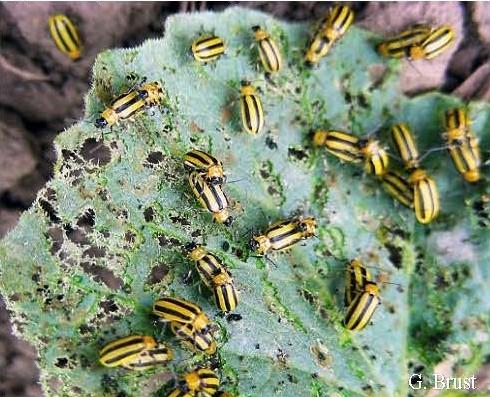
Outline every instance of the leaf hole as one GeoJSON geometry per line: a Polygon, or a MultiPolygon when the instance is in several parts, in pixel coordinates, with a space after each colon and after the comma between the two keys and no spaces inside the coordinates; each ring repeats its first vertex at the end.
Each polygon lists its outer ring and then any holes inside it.
{"type": "Polygon", "coordinates": [[[186,218],[182,216],[178,215],[174,215],[169,217],[172,222],[172,223],[176,224],[176,223],[181,225],[184,226],[189,226],[191,225],[190,221],[186,218]]]}
{"type": "Polygon", "coordinates": [[[106,256],[106,252],[104,248],[92,246],[84,251],[83,253],[83,257],[96,258],[101,258],[106,256]]]}
{"type": "Polygon", "coordinates": [[[109,191],[108,193],[107,189],[104,188],[99,190],[98,189],[97,193],[101,200],[104,201],[108,201],[109,197],[109,191]]]}
{"type": "Polygon", "coordinates": [[[79,162],[80,160],[76,153],[71,150],[66,149],[62,149],[62,159],[66,161],[68,161],[79,162]]]}
{"type": "Polygon", "coordinates": [[[44,199],[40,199],[39,201],[39,205],[43,211],[52,223],[57,224],[61,223],[61,219],[58,217],[57,212],[54,208],[50,202],[44,199]]]}
{"type": "Polygon", "coordinates": [[[66,228],[65,229],[67,238],[72,242],[76,244],[81,246],[90,244],[90,242],[85,231],[82,229],[77,227],[73,228],[70,226],[66,228]]]}
{"type": "Polygon", "coordinates": [[[125,244],[125,248],[132,248],[136,241],[136,235],[133,231],[129,230],[125,232],[124,239],[127,244],[125,244]]]}
{"type": "Polygon", "coordinates": [[[149,153],[144,164],[144,166],[149,166],[151,167],[156,166],[163,162],[164,158],[164,156],[162,152],[158,151],[154,151],[154,152],[149,153]]]}
{"type": "Polygon", "coordinates": [[[94,138],[87,138],[84,142],[79,153],[86,162],[90,162],[95,165],[103,166],[109,163],[111,159],[111,155],[110,150],[103,142],[104,141],[99,141],[94,138]]]}
{"type": "Polygon", "coordinates": [[[288,149],[288,158],[291,159],[299,161],[302,161],[308,158],[308,153],[304,150],[300,148],[290,147],[288,149]]]}
{"type": "Polygon", "coordinates": [[[63,232],[63,230],[59,227],[52,227],[48,229],[46,233],[46,237],[50,240],[51,244],[50,251],[51,255],[55,256],[61,249],[64,241],[63,232]]]}
{"type": "Polygon", "coordinates": [[[56,360],[55,366],[59,368],[66,368],[68,365],[68,358],[64,357],[61,357],[56,360]]]}
{"type": "Polygon", "coordinates": [[[278,148],[278,144],[275,141],[273,136],[272,135],[268,135],[265,140],[265,143],[267,147],[271,150],[275,150],[278,148]]]}
{"type": "Polygon", "coordinates": [[[160,247],[172,247],[181,246],[180,241],[175,238],[171,237],[169,238],[164,235],[160,234],[156,236],[157,237],[160,247]]]}
{"type": "Polygon", "coordinates": [[[122,279],[118,277],[110,270],[97,265],[93,265],[86,263],[82,263],[81,266],[86,273],[92,275],[94,280],[97,282],[101,282],[105,284],[109,288],[115,290],[121,289],[124,283],[122,279]]]}
{"type": "Polygon", "coordinates": [[[92,208],[88,208],[78,219],[77,224],[78,227],[83,228],[87,231],[91,231],[95,224],[95,212],[92,208]]]}
{"type": "Polygon", "coordinates": [[[158,264],[152,268],[151,272],[148,278],[148,283],[149,285],[153,285],[158,283],[162,281],[168,273],[169,269],[167,265],[162,263],[158,264]]]}
{"type": "Polygon", "coordinates": [[[388,250],[389,254],[389,259],[394,266],[398,269],[402,268],[402,249],[390,243],[385,243],[384,247],[388,250]]]}
{"type": "Polygon", "coordinates": [[[145,209],[143,213],[145,221],[147,222],[151,222],[153,221],[155,216],[155,212],[153,208],[151,207],[149,207],[145,209]]]}
{"type": "Polygon", "coordinates": [[[118,305],[112,300],[110,299],[103,301],[100,302],[100,306],[102,309],[104,313],[108,314],[113,313],[118,311],[119,309],[118,305]]]}

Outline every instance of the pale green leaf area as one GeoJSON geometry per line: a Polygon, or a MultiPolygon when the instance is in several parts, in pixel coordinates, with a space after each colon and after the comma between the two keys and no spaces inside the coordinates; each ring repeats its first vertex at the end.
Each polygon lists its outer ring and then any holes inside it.
{"type": "MultiPolygon", "coordinates": [[[[393,122],[408,122],[414,131],[421,151],[443,146],[441,113],[450,107],[463,105],[458,99],[432,92],[410,99],[397,92],[399,62],[381,59],[373,48],[379,38],[354,26],[315,69],[304,68],[302,58],[312,24],[288,24],[254,11],[232,8],[220,13],[177,15],[167,19],[164,37],[133,49],[105,51],[94,65],[94,86],[86,98],[86,118],[57,136],[55,174],[17,226],[0,244],[1,290],[12,313],[16,333],[38,348],[42,383],[46,396],[166,396],[176,376],[209,359],[181,348],[177,340],[150,314],[153,300],[165,294],[175,294],[197,302],[213,320],[219,351],[212,364],[218,366],[223,388],[241,396],[406,396],[408,374],[422,364],[427,375],[439,361],[452,357],[458,374],[473,374],[489,356],[490,262],[487,179],[470,187],[456,171],[445,149],[426,156],[422,164],[436,180],[441,194],[441,216],[429,226],[418,225],[411,210],[398,205],[384,191],[379,180],[365,174],[361,167],[344,163],[311,145],[311,129],[334,128],[364,136],[383,124],[379,138],[389,146],[388,127],[393,122]],[[229,228],[211,223],[211,216],[199,206],[188,186],[182,156],[193,146],[206,150],[222,160],[230,182],[223,187],[233,201],[234,224],[229,228]],[[230,267],[240,294],[239,321],[224,318],[215,307],[210,293],[194,275],[186,284],[183,280],[193,265],[183,254],[183,245],[192,240],[204,244],[230,267]],[[361,258],[374,274],[399,285],[380,283],[382,303],[368,328],[355,334],[342,328],[344,269],[348,259],[361,258]],[[156,368],[143,372],[104,368],[98,364],[98,348],[113,339],[135,333],[149,334],[169,343],[177,356],[168,368],[156,368]],[[252,234],[260,232],[272,221],[302,214],[316,216],[319,226],[318,236],[284,254],[269,255],[269,260],[254,257],[247,244],[252,234]],[[144,77],[162,82],[166,93],[165,103],[111,129],[99,130],[92,124],[110,100],[144,77]],[[266,115],[266,128],[256,138],[242,131],[239,112],[239,81],[247,79],[259,88],[266,115]],[[259,64],[250,28],[254,25],[264,26],[281,46],[285,62],[283,71],[267,80],[259,64]],[[201,32],[214,33],[226,39],[227,53],[209,66],[196,63],[190,54],[190,44],[201,32]],[[381,79],[372,77],[383,65],[387,68],[381,79]]],[[[490,145],[490,105],[469,103],[473,127],[487,159],[490,145]]],[[[391,165],[400,168],[394,155],[391,165]]]]}

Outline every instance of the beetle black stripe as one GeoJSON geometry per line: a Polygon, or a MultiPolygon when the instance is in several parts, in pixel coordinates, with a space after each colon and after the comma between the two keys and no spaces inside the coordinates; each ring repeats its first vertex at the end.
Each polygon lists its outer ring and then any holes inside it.
{"type": "Polygon", "coordinates": [[[357,149],[356,143],[348,140],[342,139],[341,137],[333,135],[334,134],[330,134],[327,136],[327,140],[329,141],[333,141],[343,143],[347,145],[351,145],[352,147],[357,149]]]}
{"type": "Polygon", "coordinates": [[[369,158],[368,162],[369,172],[374,174],[376,169],[374,160],[371,156],[371,158],[369,158]]]}
{"type": "Polygon", "coordinates": [[[422,189],[422,185],[423,186],[427,185],[427,182],[424,180],[420,182],[419,183],[420,194],[421,200],[420,199],[421,212],[425,218],[426,210],[428,207],[424,204],[426,204],[426,201],[423,194],[422,195],[423,190],[428,190],[430,196],[430,189],[422,189]]]}
{"type": "Polygon", "coordinates": [[[398,184],[392,182],[389,178],[387,178],[382,181],[387,184],[391,187],[398,193],[400,193],[400,195],[404,196],[405,192],[401,189],[401,187],[397,185],[398,184]]]}
{"type": "Polygon", "coordinates": [[[181,312],[171,309],[162,306],[156,305],[155,305],[154,309],[155,311],[163,313],[181,318],[182,318],[183,321],[191,321],[192,319],[192,317],[186,315],[181,312]]]}
{"type": "Polygon", "coordinates": [[[203,194],[203,191],[201,191],[200,194],[200,196],[204,201],[207,209],[212,212],[211,209],[212,208],[211,203],[209,199],[210,199],[207,195],[203,194]]]}
{"type": "Polygon", "coordinates": [[[132,363],[128,364],[130,367],[135,368],[139,368],[150,367],[156,365],[164,365],[168,363],[168,361],[166,360],[158,360],[160,361],[141,362],[132,363]]]}
{"type": "Polygon", "coordinates": [[[143,338],[136,338],[129,341],[127,341],[121,344],[117,344],[112,347],[104,352],[103,355],[105,355],[121,348],[124,348],[135,344],[142,343],[143,343],[143,338]]]}
{"type": "Polygon", "coordinates": [[[182,307],[196,315],[200,313],[199,309],[195,306],[189,304],[184,301],[175,299],[170,297],[168,297],[164,299],[165,301],[173,303],[178,306],[182,307]]]}
{"type": "MultiPolygon", "coordinates": [[[[470,166],[466,155],[464,155],[464,151],[462,145],[464,144],[459,144],[454,147],[455,153],[455,155],[459,157],[462,161],[462,164],[464,168],[463,172],[466,172],[470,170],[470,166]]],[[[471,152],[471,156],[473,157],[473,151],[468,150],[465,152],[471,152]]]]}
{"type": "Polygon", "coordinates": [[[203,59],[206,59],[215,57],[219,54],[217,52],[213,52],[213,50],[218,49],[224,49],[223,44],[219,43],[214,45],[205,47],[203,48],[199,48],[197,51],[198,56],[203,59]],[[202,53],[208,51],[210,51],[210,53],[205,55],[202,53]]]}
{"type": "Polygon", "coordinates": [[[168,354],[169,350],[168,348],[160,348],[158,349],[154,349],[149,352],[150,356],[153,356],[157,354],[168,354]]]}
{"type": "Polygon", "coordinates": [[[61,44],[62,45],[65,52],[70,52],[70,50],[67,45],[63,39],[63,37],[59,29],[59,25],[58,27],[59,22],[57,18],[54,23],[55,30],[61,44]]]}
{"type": "Polygon", "coordinates": [[[238,298],[236,292],[236,290],[234,286],[231,287],[233,288],[231,288],[233,296],[234,302],[238,302],[238,298]]]}
{"type": "Polygon", "coordinates": [[[270,239],[271,242],[278,242],[281,240],[291,236],[298,233],[298,230],[295,228],[294,227],[291,231],[275,236],[271,238],[270,239]]]}
{"type": "MultiPolygon", "coordinates": [[[[350,14],[350,10],[346,10],[348,11],[343,14],[345,14],[343,19],[340,21],[340,25],[338,28],[338,30],[342,31],[344,28],[349,18],[350,14]]],[[[337,20],[341,14],[345,6],[341,6],[343,7],[338,7],[336,10],[338,14],[332,17],[332,22],[339,22],[337,20]]]]}
{"type": "Polygon", "coordinates": [[[328,37],[324,36],[323,35],[322,40],[320,40],[321,45],[318,48],[316,52],[316,54],[320,54],[323,53],[324,49],[324,48],[328,46],[330,41],[328,37]]]}
{"type": "Polygon", "coordinates": [[[259,100],[257,96],[256,95],[252,95],[252,100],[256,114],[257,118],[257,123],[258,127],[260,126],[262,118],[262,113],[260,112],[260,108],[258,102],[259,100]]]}
{"type": "MultiPolygon", "coordinates": [[[[110,359],[106,360],[105,361],[106,364],[111,364],[118,361],[123,359],[127,357],[135,354],[140,352],[144,350],[144,347],[139,347],[129,351],[127,351],[110,359]]],[[[104,353],[104,357],[106,354],[107,353],[104,353]]]]}
{"type": "Polygon", "coordinates": [[[379,155],[381,156],[378,156],[382,164],[382,167],[385,171],[388,165],[388,157],[383,155],[379,155]]]}
{"type": "MultiPolygon", "coordinates": [[[[404,147],[405,147],[410,158],[415,158],[416,155],[417,154],[413,152],[413,146],[409,144],[406,133],[405,132],[403,129],[404,128],[399,128],[399,136],[400,136],[404,147]]],[[[397,147],[398,151],[401,157],[401,152],[400,148],[397,147]]]]}
{"type": "Polygon", "coordinates": [[[260,46],[261,46],[265,56],[264,57],[266,60],[268,67],[269,70],[276,70],[279,65],[279,61],[278,57],[274,48],[271,44],[269,39],[265,39],[260,42],[260,46]],[[274,57],[273,58],[274,62],[271,62],[270,56],[274,57]]]}
{"type": "Polygon", "coordinates": [[[193,151],[188,153],[187,156],[196,160],[203,163],[210,165],[217,162],[213,157],[208,154],[206,154],[201,151],[195,150],[193,151]]]}
{"type": "MultiPolygon", "coordinates": [[[[226,208],[228,203],[227,202],[223,202],[218,191],[216,190],[221,188],[219,186],[211,185],[210,184],[209,188],[215,200],[218,205],[219,210],[222,210],[226,208]]],[[[225,199],[226,201],[226,197],[225,195],[225,199]]],[[[224,196],[224,191],[223,194],[224,196]]]]}
{"type": "Polygon", "coordinates": [[[244,103],[244,107],[245,119],[246,125],[249,130],[252,130],[251,117],[248,104],[246,100],[246,95],[243,99],[244,103]]]}
{"type": "MultiPolygon", "coordinates": [[[[120,113],[122,112],[129,107],[141,100],[141,98],[137,95],[135,95],[131,100],[126,102],[116,109],[113,109],[117,112],[115,113],[120,113]]],[[[128,93],[127,95],[129,95],[128,93]]],[[[124,96],[126,96],[125,94],[124,96]]]]}
{"type": "Polygon", "coordinates": [[[67,33],[70,38],[75,48],[71,50],[76,50],[77,48],[80,44],[78,40],[73,34],[72,30],[70,29],[70,25],[63,21],[63,24],[67,33]]]}
{"type": "MultiPolygon", "coordinates": [[[[364,320],[366,313],[370,307],[375,297],[373,294],[369,294],[369,298],[367,299],[362,311],[361,312],[358,317],[356,322],[355,322],[351,328],[354,329],[358,326],[360,322],[364,320]]],[[[361,299],[363,294],[358,295],[358,300],[360,300],[361,299]]],[[[354,305],[355,309],[357,305],[354,305]]]]}
{"type": "MultiPolygon", "coordinates": [[[[199,39],[195,42],[195,46],[197,47],[202,44],[208,42],[210,42],[218,38],[217,36],[213,36],[209,37],[204,37],[200,39],[199,39]]],[[[206,48],[208,47],[203,47],[206,48]]]]}
{"type": "Polygon", "coordinates": [[[229,297],[227,291],[227,285],[221,285],[223,286],[216,287],[214,290],[215,301],[219,307],[220,298],[219,300],[220,295],[219,292],[221,292],[221,296],[222,296],[224,301],[225,311],[230,311],[231,309],[231,305],[229,299],[229,297]]]}
{"type": "Polygon", "coordinates": [[[457,129],[462,123],[462,121],[460,117],[460,112],[456,109],[452,111],[452,115],[455,119],[455,125],[457,129]]]}
{"type": "Polygon", "coordinates": [[[213,258],[209,255],[205,255],[201,260],[208,264],[211,270],[211,275],[213,276],[217,275],[221,273],[221,270],[216,264],[213,260],[213,258]]]}
{"type": "Polygon", "coordinates": [[[433,42],[434,42],[447,35],[448,31],[447,29],[441,29],[439,32],[439,34],[433,37],[433,42]]]}
{"type": "Polygon", "coordinates": [[[269,234],[274,232],[283,228],[287,225],[294,222],[294,221],[292,218],[291,220],[287,220],[274,225],[267,230],[266,234],[269,234]]]}
{"type": "Polygon", "coordinates": [[[425,181],[426,185],[427,185],[430,199],[430,207],[427,209],[430,209],[431,214],[433,214],[435,208],[435,204],[433,195],[433,191],[431,187],[431,184],[427,181],[425,181]]]}

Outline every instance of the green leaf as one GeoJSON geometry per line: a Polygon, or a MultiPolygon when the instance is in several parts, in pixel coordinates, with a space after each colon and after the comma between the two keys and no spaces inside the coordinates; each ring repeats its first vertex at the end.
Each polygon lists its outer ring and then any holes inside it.
{"type": "MultiPolygon", "coordinates": [[[[175,294],[199,303],[215,322],[219,351],[219,371],[224,388],[244,396],[407,396],[409,373],[422,364],[427,375],[439,361],[451,357],[463,374],[478,369],[489,353],[490,289],[488,207],[488,180],[467,187],[442,149],[426,158],[423,165],[436,180],[441,194],[441,216],[429,226],[417,224],[411,211],[395,204],[377,180],[311,146],[309,134],[313,128],[336,128],[364,136],[382,123],[408,122],[416,134],[420,151],[442,146],[440,114],[449,107],[463,105],[458,99],[433,92],[409,99],[397,89],[399,62],[382,60],[374,50],[376,36],[353,26],[316,69],[303,68],[302,57],[311,26],[280,22],[265,14],[232,7],[223,12],[179,15],[168,18],[163,39],[146,41],[140,48],[107,51],[98,56],[94,69],[94,86],[86,98],[86,118],[57,137],[55,174],[17,226],[0,244],[1,291],[12,314],[16,333],[38,348],[42,386],[48,396],[165,396],[176,375],[207,359],[183,350],[169,332],[150,315],[153,300],[165,294],[175,294]],[[230,180],[240,180],[223,186],[234,202],[235,223],[229,229],[212,224],[210,215],[200,208],[188,186],[181,157],[193,146],[211,152],[222,160],[230,180]],[[354,334],[343,328],[343,267],[353,257],[360,257],[367,265],[380,267],[396,285],[382,283],[381,304],[366,330],[354,334]],[[193,239],[203,243],[230,267],[240,293],[240,321],[226,321],[215,308],[210,293],[195,279],[188,285],[182,279],[194,265],[182,253],[182,246],[193,239]],[[169,367],[140,372],[102,368],[98,363],[98,349],[110,340],[134,333],[144,333],[169,342],[177,356],[169,367]],[[247,246],[251,233],[263,230],[270,222],[296,214],[310,214],[318,218],[319,236],[285,254],[271,255],[271,262],[253,256],[247,246]],[[101,133],[92,123],[104,108],[104,103],[132,86],[130,75],[162,82],[166,92],[165,106],[150,110],[101,133]],[[266,114],[266,129],[256,138],[242,132],[238,108],[239,80],[248,79],[259,87],[266,114]],[[250,26],[263,25],[281,45],[286,67],[276,76],[266,79],[258,64],[250,26]],[[227,54],[209,65],[196,64],[189,52],[190,43],[202,32],[216,33],[227,41],[227,54]],[[380,82],[372,78],[373,71],[383,65],[387,68],[380,82]]],[[[468,107],[483,149],[490,146],[490,105],[471,102],[468,107]]],[[[385,130],[379,139],[389,142],[385,130]]]]}

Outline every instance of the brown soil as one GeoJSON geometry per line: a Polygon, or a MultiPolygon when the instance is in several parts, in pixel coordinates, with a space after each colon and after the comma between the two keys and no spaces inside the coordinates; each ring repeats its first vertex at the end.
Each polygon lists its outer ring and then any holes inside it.
{"type": "MultiPolygon", "coordinates": [[[[165,17],[171,13],[212,9],[219,10],[238,2],[214,3],[197,2],[153,3],[48,3],[4,3],[0,5],[0,31],[1,37],[0,80],[0,238],[16,224],[20,213],[31,205],[39,188],[51,177],[54,154],[52,143],[54,136],[82,116],[83,96],[89,87],[91,66],[97,54],[106,48],[135,46],[147,38],[161,36],[165,17]],[[80,28],[85,48],[82,59],[74,64],[55,48],[47,31],[48,16],[54,12],[68,14],[80,28]]],[[[490,3],[374,3],[352,3],[359,25],[380,33],[395,32],[408,25],[419,22],[434,24],[450,23],[458,31],[458,42],[451,51],[433,62],[420,63],[417,67],[423,78],[409,65],[403,70],[402,89],[410,94],[432,89],[455,93],[462,98],[490,100],[490,65],[489,61],[490,25],[490,3]]],[[[0,299],[0,396],[41,396],[41,390],[37,382],[39,374],[35,364],[36,354],[29,345],[12,336],[7,312],[0,299]]],[[[248,2],[240,5],[263,10],[285,20],[317,20],[328,8],[330,3],[270,2],[248,2]]]]}

